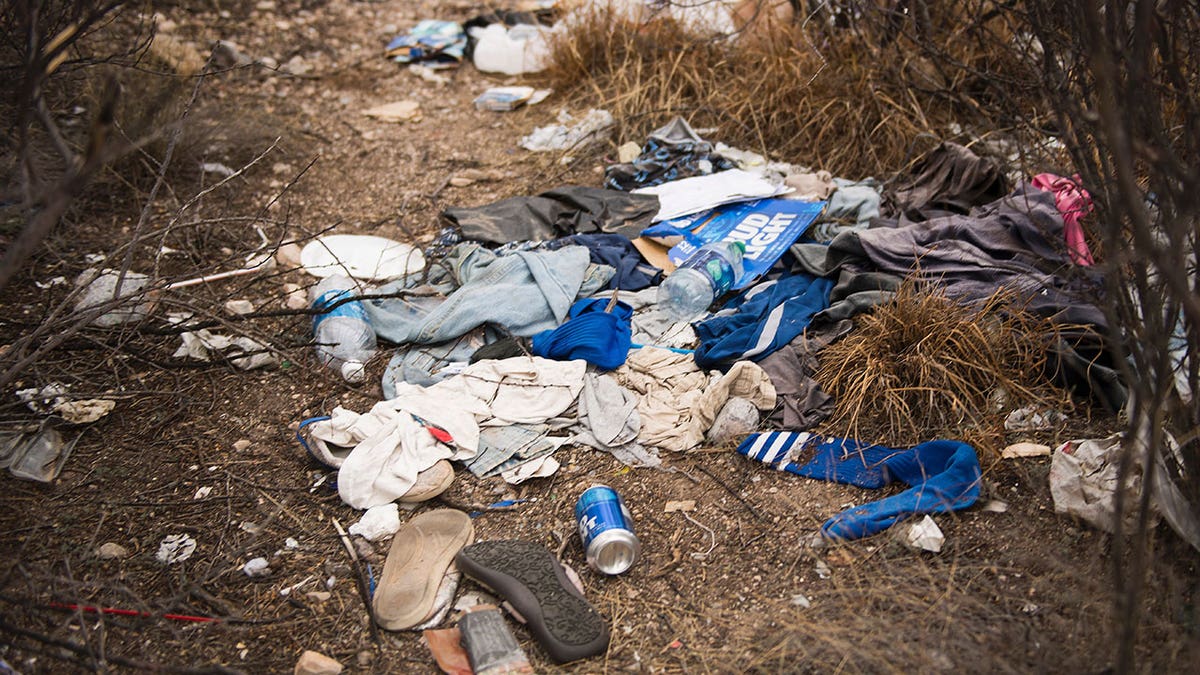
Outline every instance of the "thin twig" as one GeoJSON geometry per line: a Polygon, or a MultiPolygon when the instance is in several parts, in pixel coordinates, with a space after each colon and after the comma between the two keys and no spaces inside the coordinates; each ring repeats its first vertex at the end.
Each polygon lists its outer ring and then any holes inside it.
{"type": "Polygon", "coordinates": [[[336,518],[331,517],[330,520],[337,533],[342,544],[351,559],[352,566],[355,572],[356,586],[367,613],[370,633],[374,642],[379,643],[380,637],[368,584],[364,576],[364,572],[360,564],[359,558],[350,541],[349,536],[336,518]]]}

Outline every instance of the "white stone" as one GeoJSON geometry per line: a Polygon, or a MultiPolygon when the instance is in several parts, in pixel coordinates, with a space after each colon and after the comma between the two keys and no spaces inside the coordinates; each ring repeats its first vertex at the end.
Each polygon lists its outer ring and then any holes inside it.
{"type": "MultiPolygon", "coordinates": [[[[301,253],[302,249],[296,242],[280,245],[275,254],[276,261],[281,267],[290,268],[295,268],[301,266],[301,253]]],[[[294,286],[300,288],[295,284],[288,284],[285,286],[294,286]]]]}
{"type": "Polygon", "coordinates": [[[707,435],[707,440],[711,443],[718,444],[731,439],[743,437],[756,429],[760,420],[760,414],[754,403],[745,398],[733,397],[721,409],[707,435]]]}
{"type": "Polygon", "coordinates": [[[97,557],[103,560],[122,559],[128,557],[129,553],[126,548],[113,542],[106,542],[99,547],[96,552],[97,557]]]}
{"type": "Polygon", "coordinates": [[[243,565],[242,570],[247,576],[253,577],[265,575],[270,572],[270,568],[266,559],[261,557],[257,557],[248,561],[243,565]]]}
{"type": "Polygon", "coordinates": [[[293,675],[339,675],[344,668],[341,663],[318,652],[306,650],[301,656],[294,668],[293,675]]]}
{"type": "Polygon", "coordinates": [[[232,315],[245,315],[253,312],[255,309],[254,305],[251,301],[243,299],[228,300],[224,306],[226,312],[232,315]]]}

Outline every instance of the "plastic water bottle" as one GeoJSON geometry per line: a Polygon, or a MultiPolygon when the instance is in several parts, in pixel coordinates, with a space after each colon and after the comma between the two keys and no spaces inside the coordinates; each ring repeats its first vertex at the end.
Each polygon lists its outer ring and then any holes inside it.
{"type": "MultiPolygon", "coordinates": [[[[366,312],[360,301],[354,300],[340,304],[326,312],[313,315],[313,330],[318,356],[323,364],[338,369],[345,381],[356,384],[363,382],[366,376],[365,364],[375,352],[377,346],[376,335],[368,320],[366,312]]],[[[326,278],[313,288],[311,306],[314,310],[324,310],[345,297],[352,297],[358,293],[358,288],[354,281],[344,276],[335,275],[326,278]]]]}
{"type": "Polygon", "coordinates": [[[732,288],[743,274],[743,255],[746,247],[743,242],[720,241],[707,244],[698,249],[661,283],[658,293],[658,306],[670,316],[679,321],[690,320],[704,313],[716,298],[732,288]]]}

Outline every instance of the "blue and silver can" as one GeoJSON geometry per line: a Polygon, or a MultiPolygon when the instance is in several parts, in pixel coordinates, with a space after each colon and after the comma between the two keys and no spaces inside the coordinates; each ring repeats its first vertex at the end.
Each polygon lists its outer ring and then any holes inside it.
{"type": "Polygon", "coordinates": [[[575,515],[588,564],[600,572],[611,575],[623,573],[631,567],[640,553],[640,543],[634,532],[630,513],[615,490],[605,485],[593,485],[580,496],[575,508],[575,515]]]}

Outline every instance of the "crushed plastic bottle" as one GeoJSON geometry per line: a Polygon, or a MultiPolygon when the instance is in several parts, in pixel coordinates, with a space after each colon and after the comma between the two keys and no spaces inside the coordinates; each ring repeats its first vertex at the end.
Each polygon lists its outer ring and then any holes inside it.
{"type": "Polygon", "coordinates": [[[720,241],[707,244],[697,250],[663,281],[659,288],[657,297],[659,307],[669,316],[678,321],[691,320],[704,313],[716,298],[732,288],[743,274],[743,258],[745,247],[743,242],[720,241]]]}
{"type": "Polygon", "coordinates": [[[360,301],[354,300],[337,304],[341,299],[358,294],[358,289],[354,281],[345,276],[336,275],[325,278],[313,288],[311,306],[315,310],[323,310],[336,304],[331,310],[313,316],[313,329],[318,357],[323,364],[338,370],[347,382],[354,384],[363,382],[366,376],[365,364],[374,355],[377,346],[376,335],[369,322],[365,309],[360,301]]]}
{"type": "Polygon", "coordinates": [[[518,75],[538,72],[546,68],[550,52],[547,29],[538,26],[523,24],[507,27],[502,24],[492,24],[482,28],[473,28],[470,32],[475,41],[472,59],[477,69],[484,72],[518,75]]]}

